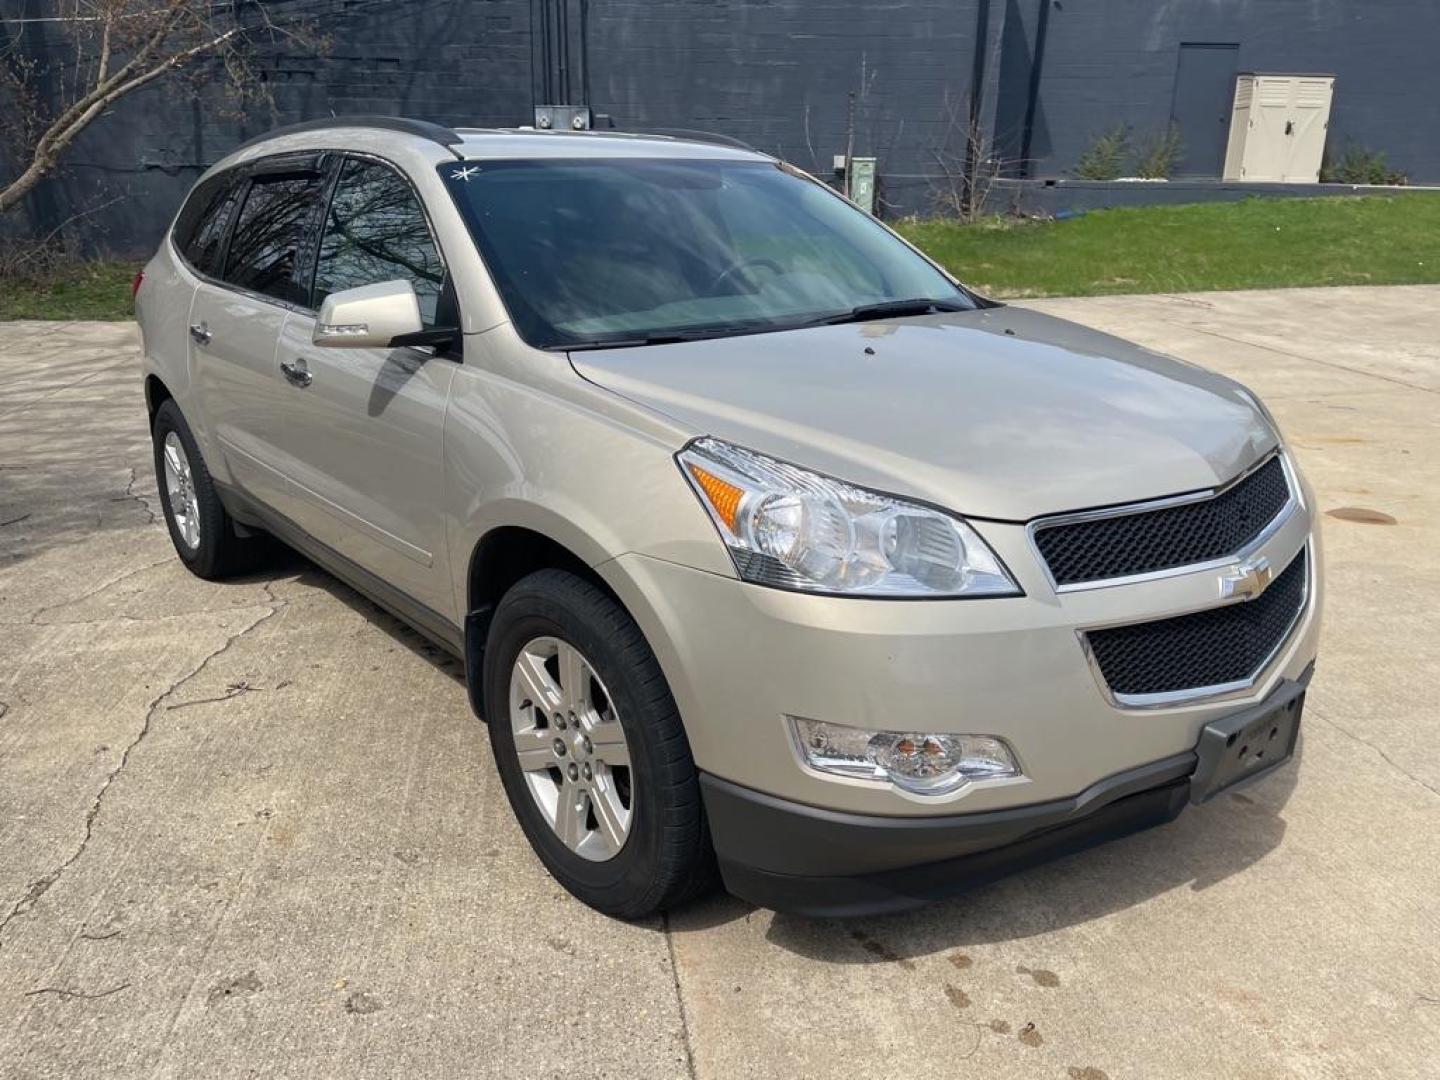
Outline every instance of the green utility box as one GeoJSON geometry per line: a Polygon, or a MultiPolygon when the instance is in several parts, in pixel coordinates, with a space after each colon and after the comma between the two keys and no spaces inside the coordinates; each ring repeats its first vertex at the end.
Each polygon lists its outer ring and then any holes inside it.
{"type": "Polygon", "coordinates": [[[860,208],[873,215],[875,210],[876,157],[855,157],[850,159],[848,185],[849,196],[860,208]]]}

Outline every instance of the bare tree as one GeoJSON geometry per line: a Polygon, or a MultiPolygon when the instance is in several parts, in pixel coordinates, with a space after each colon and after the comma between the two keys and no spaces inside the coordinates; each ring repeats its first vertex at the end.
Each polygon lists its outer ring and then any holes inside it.
{"type": "Polygon", "coordinates": [[[964,102],[956,103],[947,94],[943,103],[945,128],[940,144],[931,148],[930,152],[940,172],[931,183],[931,202],[940,213],[970,223],[996,212],[994,197],[1002,179],[1018,173],[1021,160],[1003,158],[999,153],[994,140],[979,122],[971,120],[964,102]]]}
{"type": "Polygon", "coordinates": [[[222,71],[227,92],[238,107],[269,97],[254,65],[258,48],[292,45],[314,52],[325,47],[302,0],[55,0],[48,15],[35,15],[36,4],[5,4],[25,14],[0,14],[0,133],[15,164],[15,175],[0,180],[0,213],[15,207],[58,164],[75,139],[121,99],[147,85],[181,75],[202,61],[222,71]],[[39,31],[54,43],[57,33],[64,48],[47,48],[40,56],[26,45],[39,31]]]}

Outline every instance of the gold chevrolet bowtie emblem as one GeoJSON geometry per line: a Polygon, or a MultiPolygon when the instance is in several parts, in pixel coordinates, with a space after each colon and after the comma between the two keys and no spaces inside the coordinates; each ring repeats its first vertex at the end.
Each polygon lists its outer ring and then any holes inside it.
{"type": "Polygon", "coordinates": [[[1248,600],[1257,597],[1266,589],[1274,576],[1269,560],[1262,556],[1242,562],[1222,575],[1219,579],[1220,594],[1222,599],[1239,599],[1248,600]]]}

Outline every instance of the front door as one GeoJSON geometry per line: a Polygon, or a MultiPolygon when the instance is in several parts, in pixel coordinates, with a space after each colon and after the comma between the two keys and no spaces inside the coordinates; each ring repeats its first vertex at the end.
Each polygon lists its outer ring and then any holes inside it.
{"type": "MultiPolygon", "coordinates": [[[[457,360],[420,348],[381,349],[317,347],[311,342],[315,319],[311,311],[294,311],[284,323],[275,360],[290,371],[278,416],[285,471],[303,503],[294,514],[297,524],[332,549],[451,621],[457,621],[449,578],[443,519],[442,427],[457,360]]],[[[444,311],[445,267],[418,198],[406,178],[391,165],[368,159],[346,159],[322,225],[310,309],[317,310],[327,295],[345,289],[403,278],[415,285],[426,328],[437,326],[437,309],[445,325],[454,325],[455,313],[444,311]]]]}
{"type": "Polygon", "coordinates": [[[1177,177],[1196,177],[1217,178],[1222,175],[1233,106],[1238,59],[1238,44],[1187,44],[1180,45],[1171,116],[1183,142],[1183,156],[1176,170],[1177,177]]]}

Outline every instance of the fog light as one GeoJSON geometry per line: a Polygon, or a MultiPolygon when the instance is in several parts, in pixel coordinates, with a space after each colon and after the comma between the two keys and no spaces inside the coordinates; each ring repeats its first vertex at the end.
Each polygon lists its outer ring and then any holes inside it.
{"type": "Polygon", "coordinates": [[[860,779],[891,782],[908,791],[923,794],[944,794],[974,780],[1021,776],[1015,756],[1003,739],[988,735],[885,731],[861,729],[791,716],[790,721],[797,744],[807,764],[818,771],[860,779]]]}

